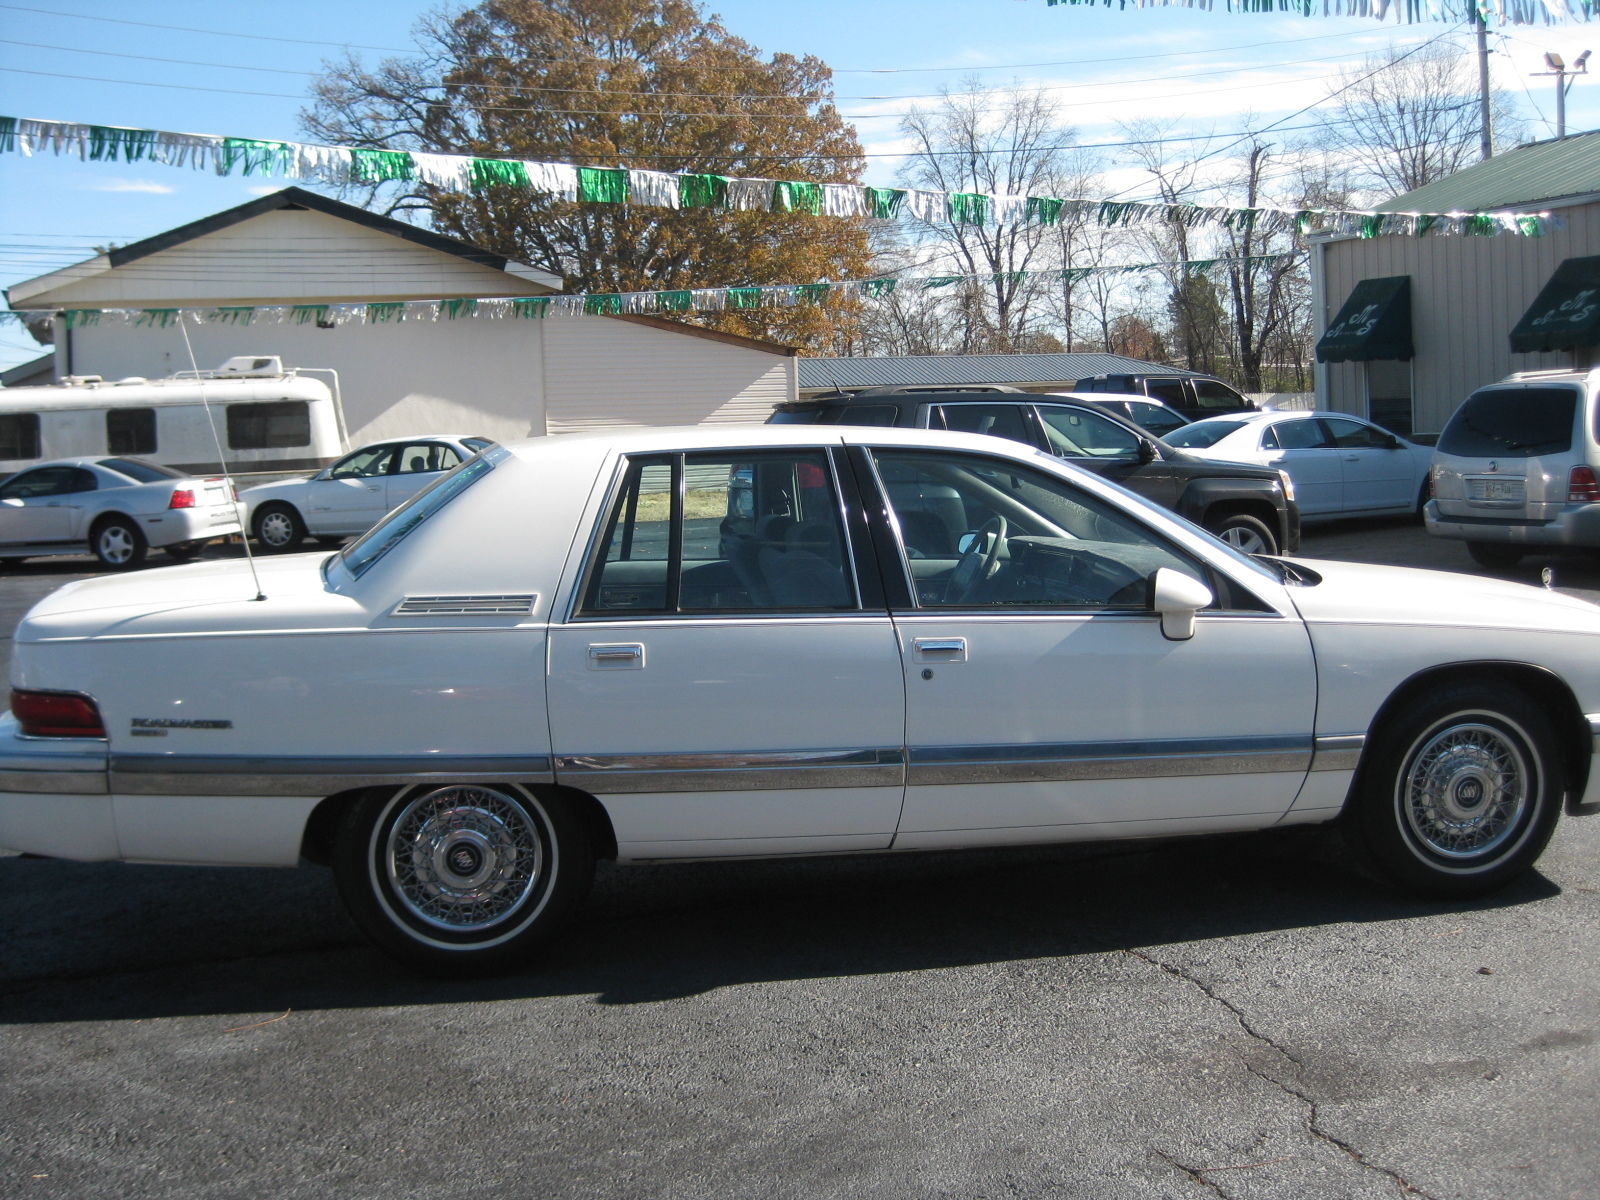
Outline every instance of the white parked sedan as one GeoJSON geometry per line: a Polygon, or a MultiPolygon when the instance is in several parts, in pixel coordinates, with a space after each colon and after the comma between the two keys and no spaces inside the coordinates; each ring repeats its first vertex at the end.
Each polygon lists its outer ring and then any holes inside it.
{"type": "Polygon", "coordinates": [[[126,457],[56,459],[19,472],[0,484],[0,559],[14,561],[32,557],[93,554],[107,567],[123,569],[139,566],[151,547],[162,548],[173,559],[186,560],[209,541],[241,532],[238,509],[231,486],[222,478],[194,478],[166,466],[126,457]]]}
{"type": "Polygon", "coordinates": [[[1427,895],[1470,896],[1505,883],[1535,862],[1562,813],[1600,808],[1592,757],[1600,724],[1600,608],[1553,592],[1492,579],[1342,563],[1251,559],[1156,505],[1041,451],[990,437],[867,427],[772,425],[578,435],[488,448],[336,554],[215,563],[71,584],[37,604],[16,630],[10,715],[0,721],[0,846],[75,859],[254,865],[327,863],[362,929],[392,953],[431,968],[464,971],[516,963],[572,915],[601,856],[626,861],[918,850],[1211,833],[1340,820],[1388,878],[1427,895]]]}
{"type": "Polygon", "coordinates": [[[296,550],[308,535],[333,542],[365,532],[382,516],[460,464],[494,443],[482,437],[425,436],[390,440],[361,447],[309,478],[262,484],[244,490],[240,497],[247,507],[247,524],[255,541],[270,553],[296,550]]]}
{"type": "Polygon", "coordinates": [[[1163,435],[1166,441],[1200,456],[1223,460],[1258,463],[1279,468],[1291,476],[1302,519],[1391,514],[1419,514],[1426,499],[1432,449],[1410,442],[1369,421],[1343,413],[1281,411],[1209,417],[1163,435]]]}

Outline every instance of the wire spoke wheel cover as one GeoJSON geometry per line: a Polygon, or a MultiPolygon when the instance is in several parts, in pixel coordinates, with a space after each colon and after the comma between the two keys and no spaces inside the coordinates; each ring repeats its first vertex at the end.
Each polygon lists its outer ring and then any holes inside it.
{"type": "Polygon", "coordinates": [[[535,893],[543,875],[547,853],[542,835],[527,810],[493,789],[459,786],[430,791],[411,800],[389,826],[380,852],[387,881],[397,902],[423,923],[444,930],[472,933],[487,930],[511,918],[535,893]]]}
{"type": "Polygon", "coordinates": [[[1538,784],[1537,769],[1525,751],[1526,738],[1515,739],[1499,726],[1471,720],[1451,725],[1425,738],[1410,757],[1396,794],[1403,825],[1422,851],[1450,860],[1462,861],[1493,853],[1514,837],[1521,825],[1538,784]]]}
{"type": "Polygon", "coordinates": [[[1347,822],[1372,866],[1394,882],[1420,894],[1448,897],[1482,894],[1508,882],[1533,864],[1553,833],[1568,783],[1561,750],[1549,717],[1528,693],[1502,683],[1462,681],[1444,686],[1432,695],[1415,697],[1385,716],[1362,763],[1347,822]]]}
{"type": "Polygon", "coordinates": [[[370,938],[394,955],[426,969],[456,974],[495,969],[521,961],[532,947],[560,927],[575,910],[592,879],[594,854],[587,828],[571,801],[516,784],[423,784],[391,792],[373,792],[349,807],[342,821],[333,856],[336,880],[348,910],[370,938]]]}

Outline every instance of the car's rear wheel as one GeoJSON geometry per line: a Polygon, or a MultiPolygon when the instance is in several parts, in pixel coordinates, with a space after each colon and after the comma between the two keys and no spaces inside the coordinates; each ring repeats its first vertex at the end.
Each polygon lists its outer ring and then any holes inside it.
{"type": "Polygon", "coordinates": [[[1279,553],[1277,539],[1265,523],[1253,516],[1241,513],[1223,516],[1211,526],[1212,532],[1220,539],[1244,553],[1274,555],[1279,553]]]}
{"type": "Polygon", "coordinates": [[[1361,768],[1348,817],[1358,844],[1381,874],[1412,891],[1431,896],[1463,897],[1493,890],[1527,869],[1540,855],[1555,828],[1565,790],[1562,761],[1549,720],[1525,694],[1500,686],[1464,684],[1446,687],[1398,714],[1376,735],[1361,768]]]}
{"type": "Polygon", "coordinates": [[[147,551],[147,542],[139,528],[128,518],[117,516],[103,519],[92,528],[88,548],[104,566],[117,570],[134,568],[144,561],[147,551]]]}
{"type": "Polygon", "coordinates": [[[267,551],[273,553],[289,552],[298,548],[306,536],[306,528],[299,514],[290,504],[274,503],[263,506],[255,515],[252,525],[252,533],[256,541],[267,551]]]}
{"type": "Polygon", "coordinates": [[[341,896],[356,922],[383,950],[417,967],[445,974],[470,974],[516,965],[571,916],[592,882],[594,852],[586,826],[569,801],[559,796],[541,796],[515,784],[420,786],[368,796],[348,811],[335,846],[334,866],[341,896]]]}
{"type": "Polygon", "coordinates": [[[1493,569],[1513,568],[1525,554],[1520,548],[1502,543],[1467,542],[1466,547],[1469,555],[1477,565],[1493,569]]]}

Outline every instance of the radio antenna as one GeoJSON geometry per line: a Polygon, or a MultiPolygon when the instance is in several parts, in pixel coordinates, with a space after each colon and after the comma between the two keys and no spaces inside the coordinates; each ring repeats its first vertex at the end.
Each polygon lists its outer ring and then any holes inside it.
{"type": "MultiPolygon", "coordinates": [[[[207,420],[218,456],[218,464],[238,517],[240,506],[236,485],[229,467],[215,419],[206,391],[206,381],[199,369],[187,328],[187,315],[180,311],[178,315],[179,325],[192,369],[195,374],[207,420]]],[[[250,545],[249,532],[241,519],[241,541],[256,591],[255,601],[266,600],[250,545]]]]}

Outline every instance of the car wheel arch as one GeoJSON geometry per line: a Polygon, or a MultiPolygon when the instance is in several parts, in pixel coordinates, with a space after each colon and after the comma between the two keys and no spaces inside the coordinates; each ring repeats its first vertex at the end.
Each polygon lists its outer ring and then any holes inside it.
{"type": "Polygon", "coordinates": [[[1565,680],[1548,668],[1534,664],[1506,661],[1446,663],[1421,671],[1401,683],[1379,708],[1366,732],[1366,745],[1344,805],[1346,813],[1362,784],[1377,733],[1410,705],[1434,692],[1458,684],[1489,684],[1522,692],[1546,713],[1554,731],[1565,771],[1564,789],[1569,803],[1582,795],[1587,784],[1595,739],[1579,703],[1565,680]]]}
{"type": "MultiPolygon", "coordinates": [[[[394,790],[392,785],[351,789],[328,796],[317,804],[307,818],[301,840],[301,858],[319,866],[331,866],[339,829],[349,809],[376,794],[388,794],[394,790]]],[[[581,817],[590,836],[596,858],[614,860],[617,856],[617,843],[610,817],[599,800],[587,792],[552,784],[535,783],[522,785],[538,797],[565,797],[581,817]]]]}

